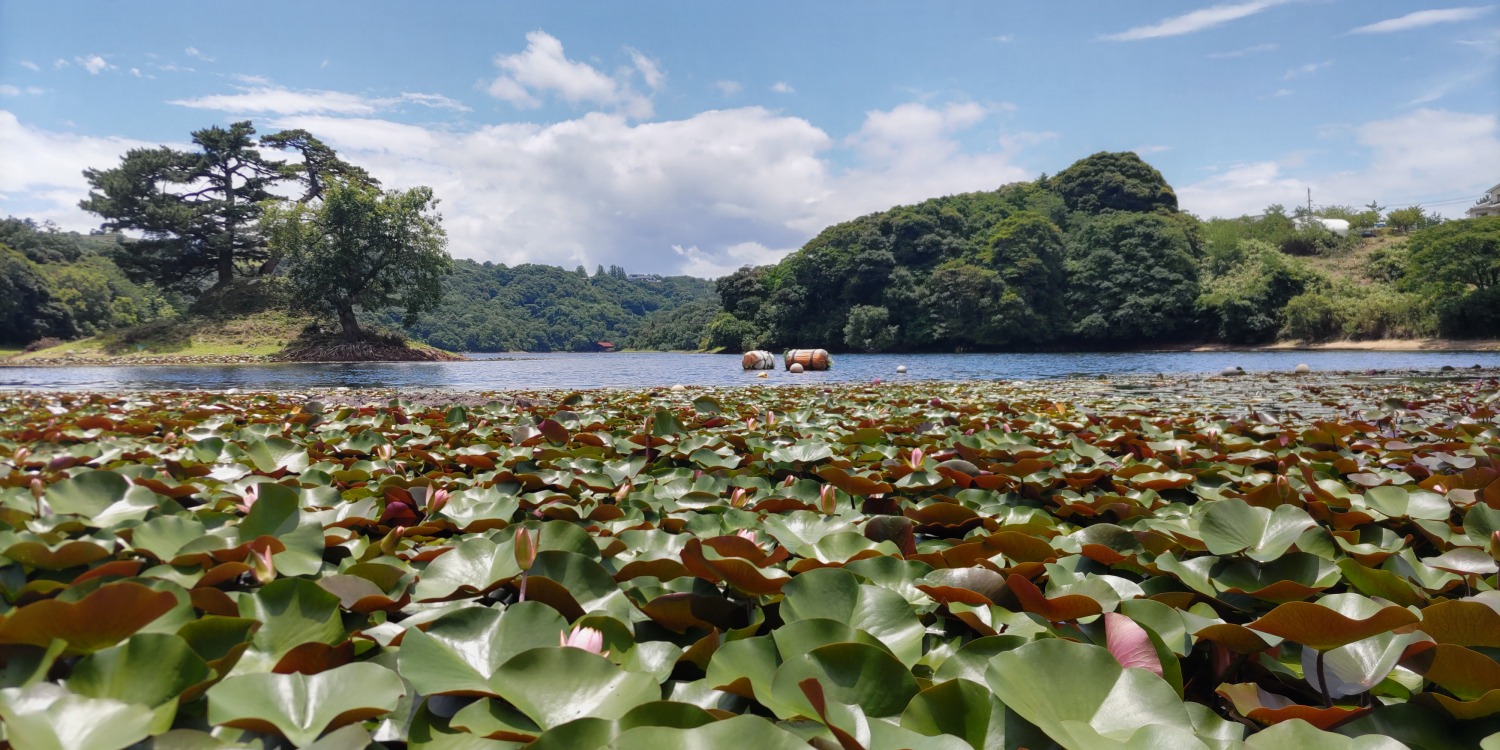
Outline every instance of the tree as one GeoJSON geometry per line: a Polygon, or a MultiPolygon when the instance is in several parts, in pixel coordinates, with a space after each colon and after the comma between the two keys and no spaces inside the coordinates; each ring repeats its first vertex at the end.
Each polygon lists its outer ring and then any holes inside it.
{"type": "Polygon", "coordinates": [[[1077,162],[1051,179],[1050,185],[1063,199],[1070,210],[1091,213],[1107,211],[1149,212],[1160,210],[1174,213],[1178,207],[1175,193],[1160,173],[1132,152],[1099,152],[1077,162]]]}
{"type": "Polygon", "coordinates": [[[383,193],[371,186],[336,179],[328,182],[321,201],[310,204],[282,204],[268,209],[265,221],[272,247],[287,258],[287,274],[304,303],[336,313],[345,339],[355,340],[361,336],[355,310],[398,304],[404,307],[406,322],[411,323],[420,312],[436,308],[441,299],[443,276],[450,270],[451,262],[432,191],[427,186],[383,193]]]}
{"type": "Polygon", "coordinates": [[[1407,208],[1392,210],[1387,215],[1387,224],[1399,231],[1405,232],[1426,222],[1425,211],[1419,206],[1412,206],[1407,208]]]}
{"type": "Polygon", "coordinates": [[[889,325],[889,312],[885,307],[866,305],[855,305],[850,310],[844,332],[846,344],[852,348],[870,352],[880,351],[890,348],[896,341],[898,330],[896,326],[889,325]]]}
{"type": "Polygon", "coordinates": [[[23,254],[0,242],[0,342],[12,344],[26,344],[45,336],[70,336],[73,332],[66,309],[55,301],[53,292],[40,268],[23,254]]]}
{"type": "Polygon", "coordinates": [[[1318,278],[1303,262],[1285,255],[1268,243],[1255,240],[1246,240],[1241,243],[1238,260],[1205,282],[1197,304],[1215,326],[1218,339],[1233,344],[1255,344],[1271,341],[1283,327],[1287,302],[1305,291],[1318,278]]]}
{"type": "Polygon", "coordinates": [[[120,165],[108,170],[86,169],[84,175],[92,189],[79,206],[104,218],[105,229],[139,231],[145,238],[127,243],[115,259],[134,280],[151,279],[166,287],[198,292],[205,281],[212,278],[215,288],[229,285],[237,271],[253,273],[256,265],[270,257],[257,226],[263,203],[272,197],[268,188],[283,177],[281,163],[264,159],[254,146],[254,129],[248,120],[223,128],[214,125],[191,134],[200,150],[195,153],[164,147],[128,150],[120,165]]]}
{"type": "Polygon", "coordinates": [[[304,193],[299,202],[306,203],[321,197],[327,183],[334,178],[378,188],[380,183],[363,169],[340,159],[334,150],[305,130],[291,129],[261,137],[261,146],[283,150],[295,150],[302,158],[301,163],[289,163],[282,166],[282,175],[300,182],[304,185],[304,193]]]}
{"type": "Polygon", "coordinates": [[[1414,233],[1409,240],[1411,275],[1428,282],[1446,286],[1451,289],[1462,290],[1470,286],[1479,290],[1500,286],[1500,217],[1483,217],[1449,222],[1414,233]]]}
{"type": "Polygon", "coordinates": [[[1067,264],[1069,283],[1065,299],[1073,313],[1075,334],[1091,342],[1126,343],[1166,339],[1181,332],[1193,318],[1194,305],[1199,292],[1198,271],[1185,230],[1167,217],[1155,214],[1115,213],[1093,218],[1070,238],[1067,264]]]}

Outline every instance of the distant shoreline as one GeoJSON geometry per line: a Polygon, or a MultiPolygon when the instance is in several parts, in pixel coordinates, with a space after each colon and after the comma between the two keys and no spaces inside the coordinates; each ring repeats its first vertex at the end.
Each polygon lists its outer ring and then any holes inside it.
{"type": "MultiPolygon", "coordinates": [[[[1163,345],[1123,350],[1119,352],[1292,352],[1297,351],[1320,352],[1346,351],[1403,352],[1500,352],[1500,339],[1429,339],[1386,339],[1308,343],[1293,341],[1254,346],[1194,343],[1163,345]]],[[[128,356],[108,357],[58,357],[23,359],[14,356],[0,359],[0,367],[133,367],[150,366],[295,364],[267,355],[195,355],[185,356],[163,355],[128,356]]],[[[328,360],[319,363],[338,364],[363,364],[402,361],[396,360],[369,359],[365,360],[328,360]]],[[[1110,351],[1077,349],[1044,352],[1050,354],[1090,351],[1110,351]]],[[[494,352],[493,354],[538,354],[538,352],[494,352]]],[[[648,353],[648,350],[630,350],[630,353],[648,353]]],[[[660,353],[705,353],[680,351],[660,353]]]]}

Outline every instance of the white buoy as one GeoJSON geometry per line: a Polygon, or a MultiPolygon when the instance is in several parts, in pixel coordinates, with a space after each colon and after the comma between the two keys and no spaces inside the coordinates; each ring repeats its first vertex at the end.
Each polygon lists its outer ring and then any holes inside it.
{"type": "Polygon", "coordinates": [[[1242,368],[1235,367],[1225,367],[1221,373],[1221,376],[1236,376],[1245,374],[1242,368]]]}
{"type": "Polygon", "coordinates": [[[670,390],[675,392],[679,392],[687,390],[685,386],[681,384],[676,384],[671,386],[670,390]]]}
{"type": "Polygon", "coordinates": [[[907,367],[904,365],[898,365],[895,371],[899,374],[903,374],[907,373],[907,367]]]}
{"type": "Polygon", "coordinates": [[[757,377],[760,378],[764,379],[769,377],[769,374],[766,372],[760,372],[757,377]]]}
{"type": "Polygon", "coordinates": [[[794,363],[788,368],[791,373],[798,374],[804,372],[804,368],[802,364],[798,363],[794,363]]]}
{"type": "Polygon", "coordinates": [[[1307,363],[1297,364],[1294,371],[1297,374],[1308,374],[1312,371],[1310,367],[1307,363]]]}

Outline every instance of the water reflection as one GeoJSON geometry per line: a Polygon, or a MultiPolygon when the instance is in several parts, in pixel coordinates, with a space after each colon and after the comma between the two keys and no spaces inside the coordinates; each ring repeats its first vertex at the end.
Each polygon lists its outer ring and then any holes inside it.
{"type": "Polygon", "coordinates": [[[739,355],[654,353],[546,354],[475,354],[470,362],[428,363],[283,364],[109,367],[0,367],[0,388],[83,390],[92,389],[170,390],[174,389],[441,388],[464,390],[508,390],[554,388],[651,387],[675,385],[804,384],[883,380],[970,380],[1025,379],[1122,374],[1214,374],[1231,365],[1250,371],[1288,371],[1303,361],[1317,370],[1402,370],[1473,366],[1500,367],[1500,352],[1274,352],[1174,352],[1023,354],[837,354],[833,370],[793,375],[782,370],[771,371],[765,380],[741,369],[739,355]],[[907,375],[896,375],[897,365],[907,365],[907,375]]]}

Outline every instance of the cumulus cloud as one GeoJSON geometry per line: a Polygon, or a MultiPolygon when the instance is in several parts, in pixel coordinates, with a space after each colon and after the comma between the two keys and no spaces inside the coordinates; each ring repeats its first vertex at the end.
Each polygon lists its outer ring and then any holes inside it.
{"type": "Polygon", "coordinates": [[[117,137],[95,137],[47,131],[21,124],[13,113],[0,109],[0,143],[6,144],[6,158],[0,161],[0,194],[5,194],[9,200],[0,201],[0,213],[26,216],[40,220],[53,220],[66,229],[82,231],[98,226],[98,218],[77,208],[77,202],[86,196],[88,188],[82,173],[85,168],[113,166],[128,149],[158,145],[117,137]]]}
{"type": "MultiPolygon", "coordinates": [[[[437,109],[460,111],[471,111],[463,103],[440,94],[407,92],[391,97],[369,97],[343,92],[320,90],[293,90],[282,87],[261,85],[242,88],[238,93],[213,95],[187,99],[171,100],[167,103],[180,106],[239,114],[248,113],[281,115],[304,114],[317,114],[368,115],[406,103],[437,109]]],[[[243,81],[265,81],[260,77],[244,76],[243,81]]]]}
{"type": "Polygon", "coordinates": [[[1133,28],[1116,34],[1104,35],[1104,39],[1115,41],[1133,41],[1190,34],[1254,15],[1278,5],[1284,4],[1290,0],[1253,0],[1249,2],[1216,5],[1165,19],[1157,23],[1133,28]]]}
{"type": "Polygon", "coordinates": [[[779,81],[772,84],[771,89],[773,92],[781,94],[791,94],[795,93],[795,88],[788,83],[781,81],[779,81]]]}
{"type": "MultiPolygon", "coordinates": [[[[544,96],[554,95],[573,105],[592,104],[615,108],[635,118],[651,117],[653,109],[650,99],[634,90],[625,77],[617,78],[606,74],[586,63],[569,59],[565,53],[561,41],[543,31],[538,30],[526,34],[527,46],[521,53],[496,56],[495,65],[503,71],[487,88],[491,95],[522,109],[540,108],[544,96]]],[[[649,86],[654,75],[657,84],[661,82],[660,71],[654,63],[638,54],[633,57],[634,69],[642,74],[649,86]]]]}
{"type": "Polygon", "coordinates": [[[76,57],[74,61],[92,75],[97,75],[104,71],[115,68],[115,66],[109,63],[100,55],[95,54],[82,57],[76,57]]]}
{"type": "Polygon", "coordinates": [[[731,80],[719,80],[714,83],[714,87],[726,96],[732,96],[741,92],[743,88],[742,84],[737,81],[731,80]]]}
{"type": "Polygon", "coordinates": [[[1416,11],[1402,16],[1355,28],[1349,31],[1350,34],[1369,34],[1392,33],[1439,24],[1474,20],[1491,11],[1494,6],[1476,6],[1416,11]]]}
{"type": "Polygon", "coordinates": [[[440,199],[454,255],[510,263],[536,262],[570,266],[621,265],[634,271],[718,275],[748,263],[771,263],[830,224],[874,211],[939,195],[989,189],[1033,175],[1012,163],[1021,144],[1046,139],[1049,134],[1012,134],[996,151],[968,154],[956,139],[989,120],[994,109],[968,103],[939,106],[918,103],[870,112],[857,132],[838,139],[803,119],[755,107],[707,111],[682,119],[637,124],[620,112],[594,112],[561,122],[496,124],[464,132],[328,114],[287,116],[270,121],[271,128],[305,127],[392,186],[431,185],[440,199]]]}
{"type": "MultiPolygon", "coordinates": [[[[1211,177],[1183,187],[1177,191],[1183,207],[1202,216],[1233,216],[1258,213],[1272,202],[1288,205],[1302,201],[1310,187],[1318,203],[1360,205],[1373,199],[1388,204],[1439,196],[1478,195],[1494,183],[1493,165],[1500,162],[1500,116],[1431,109],[1421,109],[1393,118],[1366,123],[1353,129],[1353,140],[1365,151],[1364,168],[1320,175],[1300,170],[1296,159],[1288,158],[1237,165],[1211,177]]],[[[1460,216],[1466,206],[1459,204],[1438,209],[1450,216],[1460,216]]]]}

